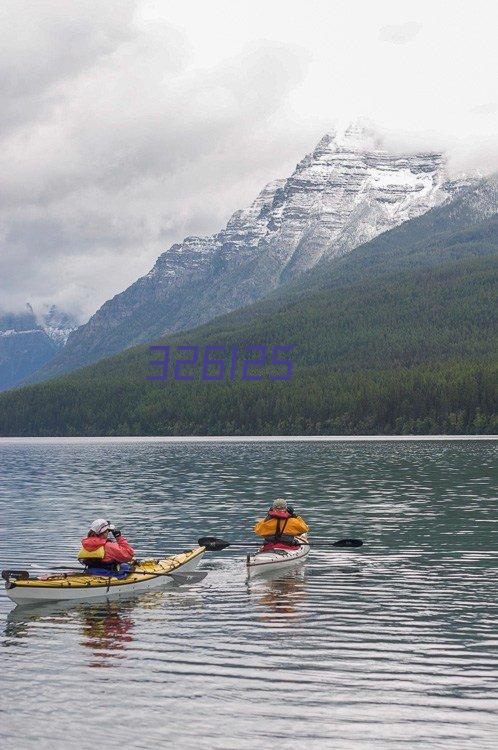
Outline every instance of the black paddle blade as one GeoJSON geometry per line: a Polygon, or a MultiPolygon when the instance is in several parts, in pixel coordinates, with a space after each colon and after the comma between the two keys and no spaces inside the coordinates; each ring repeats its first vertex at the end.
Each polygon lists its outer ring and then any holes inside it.
{"type": "Polygon", "coordinates": [[[198,539],[198,544],[205,547],[207,551],[220,551],[230,546],[229,542],[213,537],[206,536],[198,539]]]}
{"type": "Polygon", "coordinates": [[[168,574],[168,577],[171,577],[176,585],[182,585],[196,583],[202,580],[207,576],[207,572],[197,571],[192,572],[181,572],[168,574]]]}
{"type": "Polygon", "coordinates": [[[2,570],[1,575],[3,579],[7,581],[11,578],[21,579],[24,580],[29,579],[29,572],[24,570],[2,570]]]}
{"type": "Polygon", "coordinates": [[[343,539],[333,543],[332,547],[359,547],[363,546],[363,541],[359,539],[343,539]]]}

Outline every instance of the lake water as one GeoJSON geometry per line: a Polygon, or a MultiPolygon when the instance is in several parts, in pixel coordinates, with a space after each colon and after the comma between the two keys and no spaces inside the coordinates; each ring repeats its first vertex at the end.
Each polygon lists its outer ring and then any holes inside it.
{"type": "Polygon", "coordinates": [[[204,558],[209,577],[192,587],[146,594],[129,601],[15,609],[2,590],[0,613],[1,703],[5,711],[0,728],[2,748],[214,748],[392,748],[493,748],[498,746],[497,505],[493,475],[496,444],[491,441],[186,442],[172,441],[4,441],[0,441],[1,567],[25,567],[29,560],[42,565],[72,561],[90,521],[101,515],[119,524],[142,557],[150,553],[176,552],[194,545],[199,535],[214,534],[235,541],[252,541],[250,528],[274,497],[286,496],[311,525],[313,539],[324,543],[351,536],[363,538],[364,548],[342,552],[316,548],[303,566],[280,578],[247,581],[242,550],[229,550],[204,558]]]}

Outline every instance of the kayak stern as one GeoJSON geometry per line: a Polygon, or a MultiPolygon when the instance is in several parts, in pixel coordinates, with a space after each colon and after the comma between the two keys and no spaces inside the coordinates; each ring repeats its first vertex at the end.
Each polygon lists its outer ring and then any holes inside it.
{"type": "Polygon", "coordinates": [[[253,555],[248,554],[246,561],[248,575],[252,576],[287,568],[303,562],[306,558],[310,551],[310,545],[306,536],[304,535],[297,540],[301,543],[299,547],[294,550],[275,549],[264,551],[260,550],[253,555]]]}

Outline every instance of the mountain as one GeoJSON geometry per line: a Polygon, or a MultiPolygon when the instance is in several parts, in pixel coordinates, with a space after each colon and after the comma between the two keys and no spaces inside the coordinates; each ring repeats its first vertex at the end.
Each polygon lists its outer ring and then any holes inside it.
{"type": "Polygon", "coordinates": [[[188,237],[161,255],[150,272],[102,306],[86,324],[71,334],[64,349],[31,380],[46,379],[170,332],[187,329],[263,298],[274,289],[290,281],[322,261],[345,254],[366,241],[451,199],[472,181],[446,179],[443,155],[434,153],[391,154],[383,150],[380,136],[366,127],[352,126],[323,137],[315,149],[298,164],[290,177],[269,183],[249,208],[235,212],[223,230],[209,237],[188,237]]]}
{"type": "Polygon", "coordinates": [[[66,342],[69,336],[79,325],[73,315],[60,310],[56,305],[44,306],[39,318],[40,325],[49,338],[57,344],[63,346],[66,342]]]}
{"type": "Polygon", "coordinates": [[[293,344],[294,375],[290,381],[271,381],[268,376],[275,368],[252,368],[252,374],[263,373],[262,381],[241,381],[239,376],[219,382],[202,382],[196,368],[193,381],[149,381],[144,378],[158,370],[149,368],[149,346],[141,345],[60,378],[0,396],[0,435],[121,435],[303,434],[492,433],[497,430],[496,399],[498,336],[496,293],[498,285],[498,178],[483,180],[454,199],[371,240],[346,255],[328,259],[269,298],[220,317],[196,329],[162,338],[159,343],[169,346],[223,344],[229,352],[232,346],[293,344]]]}
{"type": "Polygon", "coordinates": [[[480,240],[475,247],[484,254],[489,248],[493,249],[494,218],[498,209],[498,174],[484,179],[478,180],[464,190],[460,190],[452,200],[378,236],[357,248],[352,252],[331,260],[324,259],[309,271],[304,273],[291,282],[275,290],[259,303],[231,313],[225,320],[230,320],[230,325],[247,322],[254,316],[258,317],[276,315],[282,308],[287,309],[293,299],[305,300],[308,295],[323,289],[334,290],[365,279],[370,279],[404,270],[416,271],[422,268],[436,267],[447,261],[452,261],[466,255],[472,245],[466,239],[474,237],[475,227],[479,226],[480,240]],[[484,227],[488,226],[486,220],[490,220],[489,230],[491,237],[486,235],[484,227]]]}
{"type": "Polygon", "coordinates": [[[75,328],[77,324],[74,318],[68,314],[61,311],[54,305],[44,308],[38,319],[29,303],[24,312],[10,312],[0,313],[0,390],[6,390],[13,387],[51,360],[65,343],[70,332],[75,328]]]}

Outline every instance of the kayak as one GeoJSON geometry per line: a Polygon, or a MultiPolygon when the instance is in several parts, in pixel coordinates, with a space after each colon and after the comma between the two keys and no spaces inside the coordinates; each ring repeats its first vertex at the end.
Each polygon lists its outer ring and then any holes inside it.
{"type": "Polygon", "coordinates": [[[251,575],[276,571],[280,569],[284,569],[302,562],[305,560],[310,551],[310,545],[306,534],[295,538],[301,545],[293,549],[283,549],[276,547],[268,549],[268,545],[264,545],[253,555],[247,555],[247,564],[248,574],[251,575]]]}
{"type": "Polygon", "coordinates": [[[141,592],[173,585],[175,579],[166,574],[181,572],[186,573],[197,568],[206,549],[203,545],[189,551],[162,559],[141,561],[130,574],[122,578],[108,576],[90,575],[84,572],[64,573],[34,577],[16,577],[14,572],[6,577],[5,587],[7,596],[17,604],[28,604],[37,602],[70,601],[84,600],[97,597],[110,598],[133,595],[141,592]]]}

